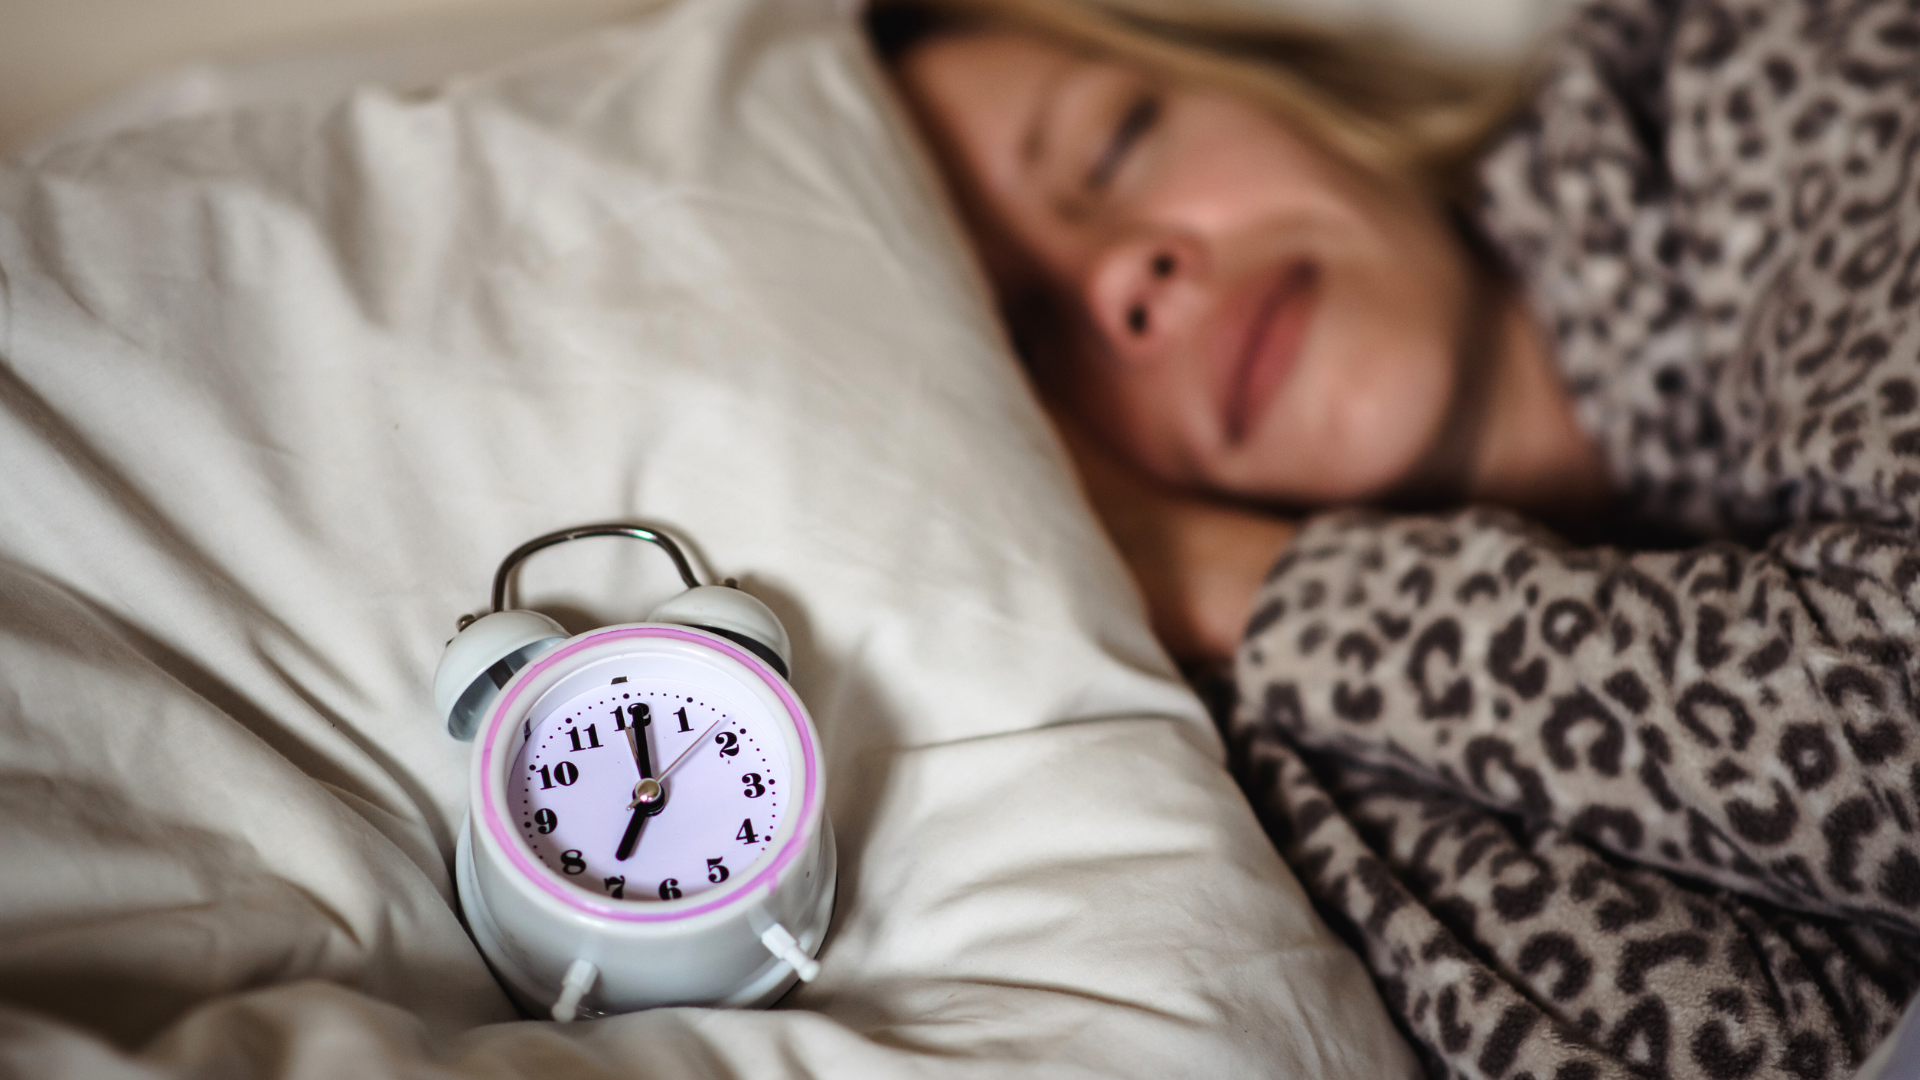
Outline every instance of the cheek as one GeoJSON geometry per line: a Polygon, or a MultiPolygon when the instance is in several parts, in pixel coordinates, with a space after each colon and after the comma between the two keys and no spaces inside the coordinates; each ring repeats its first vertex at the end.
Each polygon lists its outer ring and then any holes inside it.
{"type": "Polygon", "coordinates": [[[1203,440],[1196,429],[1204,427],[1204,402],[1195,380],[1178,360],[1164,364],[1123,366],[1093,346],[1084,344],[1068,359],[1055,352],[1061,362],[1044,367],[1047,373],[1039,379],[1042,396],[1124,461],[1151,476],[1175,485],[1207,486],[1203,440]]]}
{"type": "Polygon", "coordinates": [[[1123,378],[1117,372],[1107,371],[1083,377],[1075,390],[1060,397],[1074,417],[1119,456],[1151,476],[1176,485],[1201,481],[1184,418],[1182,387],[1151,377],[1151,373],[1134,372],[1123,378]]]}
{"type": "Polygon", "coordinates": [[[1346,288],[1329,288],[1302,362],[1271,415],[1234,463],[1236,474],[1226,486],[1262,497],[1314,505],[1367,500],[1389,492],[1420,467],[1438,442],[1452,410],[1459,376],[1458,344],[1464,305],[1463,291],[1429,280],[1425,290],[1386,275],[1380,280],[1345,281],[1346,288]]]}

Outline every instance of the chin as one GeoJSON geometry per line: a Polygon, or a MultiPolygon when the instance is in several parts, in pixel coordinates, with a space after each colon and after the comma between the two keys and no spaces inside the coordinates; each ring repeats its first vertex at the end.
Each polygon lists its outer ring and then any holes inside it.
{"type": "Polygon", "coordinates": [[[1340,408],[1309,410],[1301,423],[1288,423],[1283,416],[1269,426],[1269,433],[1248,447],[1247,472],[1233,488],[1254,496],[1308,508],[1372,502],[1400,494],[1428,462],[1443,432],[1453,388],[1451,379],[1408,379],[1403,368],[1398,379],[1375,380],[1378,393],[1347,392],[1340,408]]]}

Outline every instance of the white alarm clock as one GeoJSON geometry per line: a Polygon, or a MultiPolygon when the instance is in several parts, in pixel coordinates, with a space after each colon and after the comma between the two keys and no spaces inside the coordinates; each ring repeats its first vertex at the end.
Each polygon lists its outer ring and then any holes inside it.
{"type": "Polygon", "coordinates": [[[792,657],[785,629],[765,605],[729,583],[701,586],[673,540],[651,529],[612,523],[539,536],[507,556],[494,577],[492,613],[463,624],[444,654],[435,677],[436,706],[453,737],[475,740],[468,811],[456,845],[456,883],[470,932],[499,978],[525,1009],[561,1020],[667,1005],[766,1006],[819,969],[815,959],[832,917],[837,861],[824,802],[824,768],[815,727],[787,680],[792,657]],[[526,556],[557,543],[593,536],[627,536],[656,543],[670,555],[688,588],[655,608],[643,623],[608,626],[572,637],[544,614],[504,608],[509,575],[526,556]]]}

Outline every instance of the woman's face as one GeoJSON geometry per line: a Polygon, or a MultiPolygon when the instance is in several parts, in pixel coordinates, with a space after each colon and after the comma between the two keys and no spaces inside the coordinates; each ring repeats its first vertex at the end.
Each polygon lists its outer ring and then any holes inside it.
{"type": "Polygon", "coordinates": [[[1471,261],[1433,202],[1346,165],[1269,114],[1224,93],[1167,85],[1139,69],[1083,56],[1023,33],[983,31],[934,38],[907,55],[899,76],[937,146],[1013,328],[1032,355],[1045,395],[1114,450],[1164,481],[1257,498],[1311,504],[1378,497],[1420,472],[1440,441],[1455,400],[1462,338],[1472,292],[1471,261]]]}

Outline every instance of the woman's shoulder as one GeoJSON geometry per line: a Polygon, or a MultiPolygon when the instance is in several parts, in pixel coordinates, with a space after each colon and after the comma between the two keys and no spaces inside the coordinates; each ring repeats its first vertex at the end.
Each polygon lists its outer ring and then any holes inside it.
{"type": "Polygon", "coordinates": [[[1920,145],[1920,28],[1896,0],[1875,0],[1847,7],[1774,0],[1747,2],[1607,0],[1583,7],[1560,36],[1530,110],[1485,161],[1482,225],[1518,270],[1551,336],[1581,417],[1646,515],[1708,532],[1767,530],[1793,520],[1850,518],[1907,526],[1920,522],[1920,316],[1920,201],[1910,197],[1920,145]]]}

